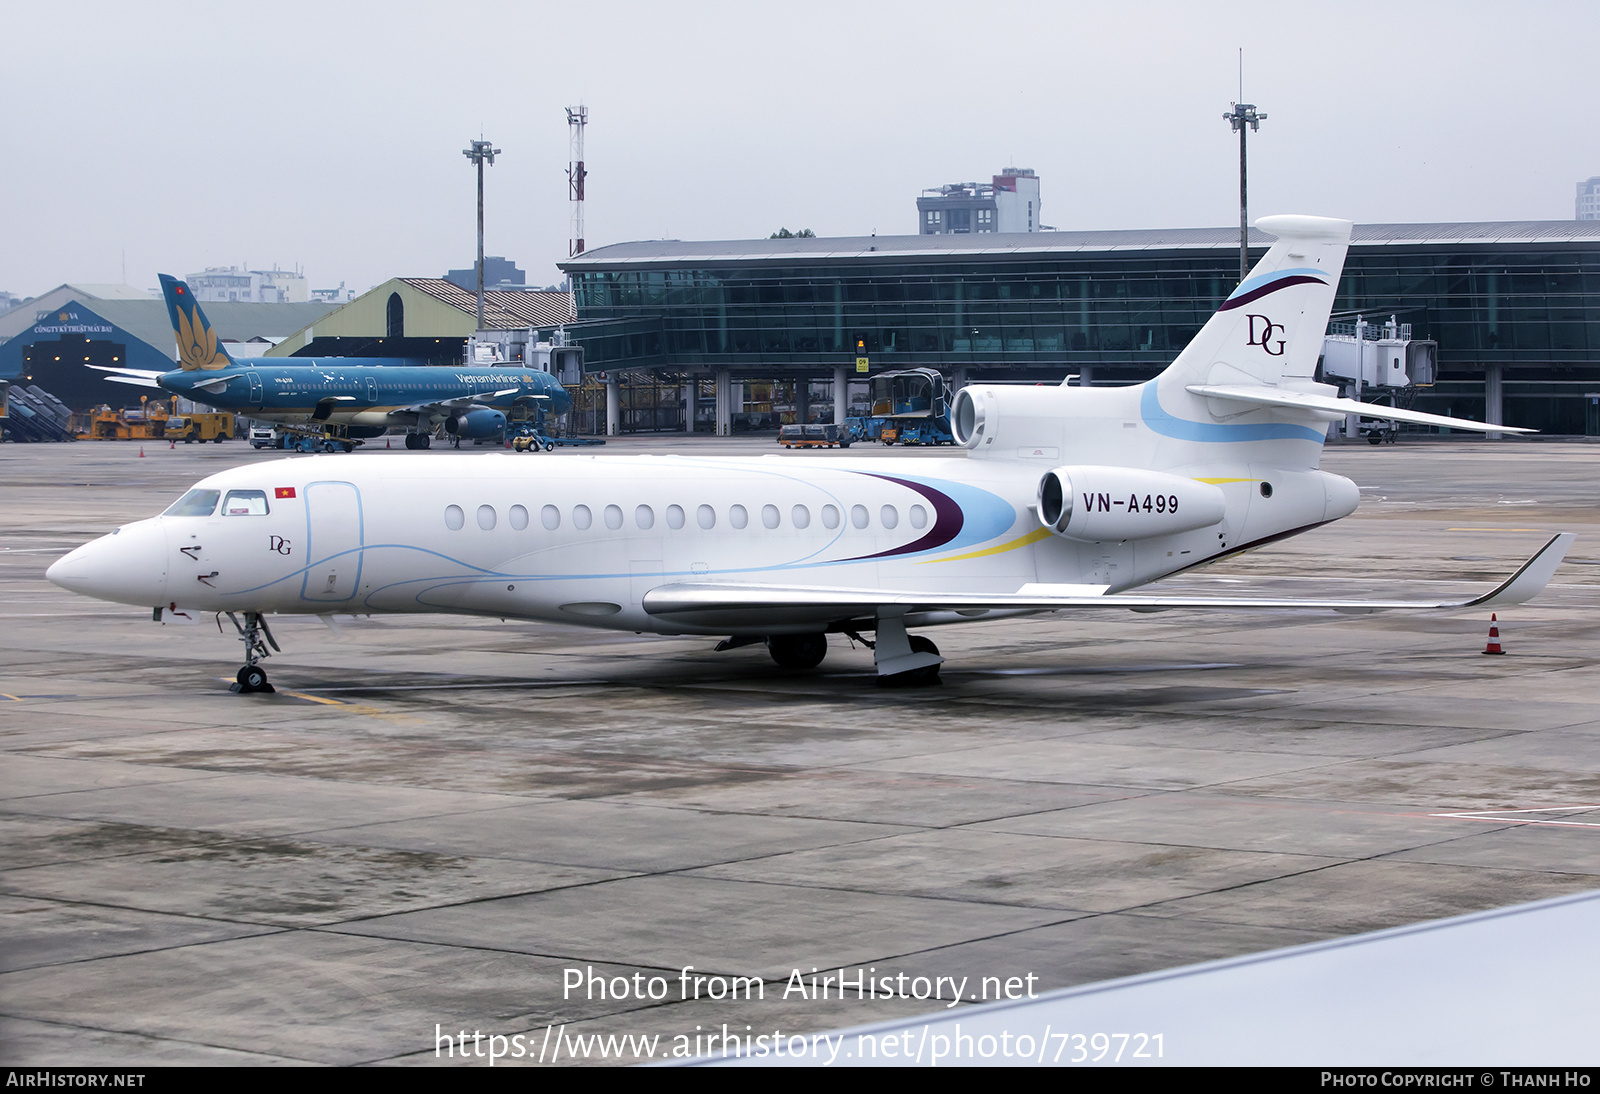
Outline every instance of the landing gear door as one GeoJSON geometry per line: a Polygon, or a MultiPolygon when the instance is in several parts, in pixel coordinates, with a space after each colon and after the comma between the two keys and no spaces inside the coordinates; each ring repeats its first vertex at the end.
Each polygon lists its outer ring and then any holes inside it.
{"type": "Polygon", "coordinates": [[[305,503],[307,518],[307,561],[301,597],[307,601],[332,603],[352,600],[358,594],[362,562],[363,528],[361,500],[357,488],[348,482],[314,482],[306,487],[305,503]]]}

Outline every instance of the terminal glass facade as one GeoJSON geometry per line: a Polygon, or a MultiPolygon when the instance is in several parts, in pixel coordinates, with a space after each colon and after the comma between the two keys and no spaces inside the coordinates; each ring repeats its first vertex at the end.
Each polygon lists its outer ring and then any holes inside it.
{"type": "MultiPolygon", "coordinates": [[[[996,259],[951,253],[900,262],[849,259],[787,263],[734,261],[699,265],[631,262],[621,269],[571,267],[579,323],[571,332],[585,347],[587,369],[729,370],[748,376],[818,376],[853,361],[857,338],[865,340],[874,370],[925,365],[975,378],[1057,380],[1069,373],[1091,374],[1096,383],[1141,381],[1157,373],[1182,349],[1237,283],[1237,250],[1107,251],[996,259]]],[[[1486,368],[1500,367],[1505,397],[1505,422],[1553,432],[1584,433],[1584,395],[1600,389],[1600,242],[1559,246],[1352,246],[1334,310],[1412,324],[1413,337],[1438,342],[1439,383],[1417,393],[1417,407],[1482,419],[1486,368]]]]}

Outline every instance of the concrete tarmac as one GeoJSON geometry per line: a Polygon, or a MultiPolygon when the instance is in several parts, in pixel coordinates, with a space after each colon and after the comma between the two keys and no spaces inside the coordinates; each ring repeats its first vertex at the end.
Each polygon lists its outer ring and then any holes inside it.
{"type": "MultiPolygon", "coordinates": [[[[721,1037],[784,1037],[1242,954],[1600,887],[1600,504],[1600,445],[1456,440],[1328,448],[1322,465],[1361,484],[1364,504],[1345,521],[1163,584],[1186,592],[1324,596],[1469,595],[1506,575],[1558,530],[1579,538],[1543,597],[1499,616],[1506,657],[1485,657],[1486,614],[1079,612],[938,629],[943,686],[889,691],[874,685],[870,654],[837,637],[816,673],[778,671],[759,645],[716,654],[714,643],[455,617],[275,618],[274,695],[230,694],[241,651],[230,625],[158,626],[145,611],[74,597],[43,580],[44,568],[72,546],[169,505],[193,480],[226,467],[281,457],[240,445],[0,445],[0,1063],[131,1066],[183,1063],[457,1064],[532,1063],[614,1063],[722,1048],[721,1037]]],[[[756,454],[778,450],[770,437],[717,439],[626,438],[603,451],[756,454]]],[[[520,455],[552,475],[578,452],[520,455]]],[[[378,444],[347,459],[409,459],[378,444]]],[[[905,454],[866,444],[849,455],[905,454]]]]}

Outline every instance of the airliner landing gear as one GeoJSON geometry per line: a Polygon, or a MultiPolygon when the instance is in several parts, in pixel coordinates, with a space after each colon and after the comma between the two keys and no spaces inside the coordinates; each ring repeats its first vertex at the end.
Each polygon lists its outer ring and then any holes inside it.
{"type": "Polygon", "coordinates": [[[939,683],[940,666],[943,660],[935,643],[920,635],[908,635],[902,619],[897,617],[879,617],[874,650],[875,663],[879,673],[878,681],[881,686],[893,687],[934,685],[939,683]]]}
{"type": "Polygon", "coordinates": [[[431,435],[419,432],[405,434],[405,447],[409,450],[425,450],[429,448],[431,443],[431,435]]]}
{"type": "Polygon", "coordinates": [[[236,674],[236,683],[229,689],[240,693],[275,692],[265,672],[256,662],[270,656],[272,651],[281,651],[270,631],[263,616],[257,612],[245,612],[243,624],[232,611],[228,615],[246,646],[245,664],[236,674]]]}
{"type": "Polygon", "coordinates": [[[819,633],[813,634],[783,635],[771,635],[766,639],[770,656],[781,668],[812,669],[822,663],[827,651],[826,635],[819,633]]]}

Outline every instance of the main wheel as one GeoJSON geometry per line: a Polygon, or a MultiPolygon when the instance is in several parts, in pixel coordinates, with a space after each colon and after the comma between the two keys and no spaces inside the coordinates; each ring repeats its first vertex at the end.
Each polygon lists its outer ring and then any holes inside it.
{"type": "Polygon", "coordinates": [[[769,654],[780,667],[799,669],[813,669],[822,662],[827,652],[827,640],[823,633],[769,636],[767,640],[769,654]]]}
{"type": "Polygon", "coordinates": [[[430,448],[432,439],[431,434],[423,433],[418,435],[419,442],[418,447],[424,451],[430,448]]]}
{"type": "MultiPolygon", "coordinates": [[[[878,681],[881,686],[894,687],[927,686],[939,683],[940,663],[935,664],[899,673],[879,677],[878,681]]],[[[939,651],[936,645],[929,639],[920,635],[908,635],[908,641],[911,651],[915,653],[929,653],[937,656],[939,651]]]]}
{"type": "Polygon", "coordinates": [[[271,689],[265,672],[260,666],[248,665],[241,668],[235,676],[241,692],[249,693],[265,691],[271,689]]]}

